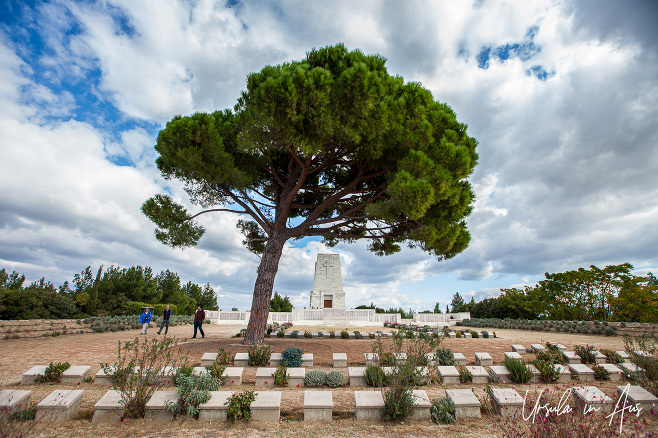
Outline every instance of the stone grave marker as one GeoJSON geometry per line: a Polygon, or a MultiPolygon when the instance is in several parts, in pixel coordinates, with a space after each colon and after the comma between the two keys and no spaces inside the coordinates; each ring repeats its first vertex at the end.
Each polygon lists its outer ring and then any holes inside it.
{"type": "Polygon", "coordinates": [[[94,414],[92,420],[93,423],[108,422],[118,422],[123,416],[125,412],[125,408],[121,403],[121,393],[116,390],[108,390],[94,406],[94,414]]]}
{"type": "Polygon", "coordinates": [[[255,393],[255,399],[251,404],[252,421],[277,422],[279,421],[280,414],[281,396],[282,395],[281,391],[259,391],[255,393]]]}
{"type": "Polygon", "coordinates": [[[213,365],[217,359],[218,355],[218,353],[207,352],[202,355],[201,362],[201,366],[204,366],[202,367],[213,365]]]}
{"type": "Polygon", "coordinates": [[[460,376],[459,372],[455,366],[438,366],[437,369],[440,376],[444,385],[460,384],[460,376]]]}
{"type": "Polygon", "coordinates": [[[430,414],[431,402],[425,390],[412,390],[412,396],[414,400],[415,408],[414,413],[411,418],[419,420],[430,420],[430,414]]]}
{"type": "Polygon", "coordinates": [[[23,373],[20,385],[34,384],[37,376],[41,375],[45,375],[45,372],[48,366],[46,365],[36,365],[27,371],[23,373]]]}
{"type": "Polygon", "coordinates": [[[304,421],[332,421],[333,401],[332,391],[308,391],[304,391],[304,421]]]}
{"type": "Polygon", "coordinates": [[[176,391],[168,391],[160,390],[154,392],[152,396],[146,404],[145,414],[144,418],[154,420],[173,420],[173,415],[165,409],[165,402],[177,403],[180,396],[176,391]]]}
{"type": "Polygon", "coordinates": [[[578,363],[576,364],[569,364],[569,369],[572,375],[576,375],[580,381],[594,381],[594,371],[587,366],[583,364],[578,363]]]}
{"type": "Polygon", "coordinates": [[[72,384],[76,385],[82,383],[84,377],[90,370],[92,366],[72,366],[65,370],[62,374],[61,379],[61,383],[66,384],[72,384]]]}
{"type": "Polygon", "coordinates": [[[623,406],[624,402],[628,403],[629,402],[633,405],[638,405],[643,408],[643,412],[649,413],[653,406],[658,405],[658,398],[640,386],[634,385],[628,385],[626,386],[618,386],[616,387],[618,398],[619,396],[618,403],[620,403],[620,410],[623,406]]]}
{"type": "Polygon", "coordinates": [[[492,358],[488,353],[484,352],[478,352],[480,353],[475,353],[475,358],[476,364],[480,365],[481,366],[489,366],[493,365],[492,358]]]}
{"type": "Polygon", "coordinates": [[[5,390],[0,390],[0,421],[7,421],[12,414],[26,409],[32,392],[31,390],[17,390],[7,389],[5,390]]]}
{"type": "Polygon", "coordinates": [[[384,406],[384,400],[381,391],[354,391],[355,403],[355,414],[356,420],[362,420],[381,421],[382,417],[382,409],[384,406]]]}
{"type": "Polygon", "coordinates": [[[367,386],[365,378],[365,373],[366,367],[348,367],[348,378],[350,387],[363,387],[367,386]]]}
{"type": "Polygon", "coordinates": [[[345,353],[333,353],[333,367],[347,367],[347,354],[345,353]]]}
{"type": "Polygon", "coordinates": [[[613,400],[595,386],[574,386],[572,389],[572,393],[577,409],[584,413],[585,405],[596,408],[602,412],[608,413],[612,411],[614,404],[613,400]]]}
{"type": "Polygon", "coordinates": [[[59,422],[69,420],[76,416],[80,408],[84,391],[82,390],[64,390],[60,389],[54,391],[39,403],[37,404],[36,421],[48,421],[59,422]]]}
{"type": "Polygon", "coordinates": [[[495,412],[504,417],[515,416],[520,418],[523,404],[523,399],[514,389],[508,388],[492,388],[491,400],[492,406],[495,412]]]}
{"type": "Polygon", "coordinates": [[[524,354],[526,353],[526,349],[523,345],[517,344],[512,344],[511,347],[513,351],[519,354],[524,354]]]}
{"type": "Polygon", "coordinates": [[[233,395],[233,391],[210,391],[211,397],[207,402],[199,405],[199,420],[227,421],[227,403],[229,398],[233,395]]]}
{"type": "Polygon", "coordinates": [[[276,368],[259,367],[257,370],[255,380],[255,386],[274,386],[274,375],[276,371],[276,368]]]}
{"type": "Polygon", "coordinates": [[[481,405],[479,400],[473,393],[471,389],[446,389],[446,396],[450,398],[455,405],[455,416],[457,420],[464,418],[481,418],[481,413],[480,409],[481,405]]]}

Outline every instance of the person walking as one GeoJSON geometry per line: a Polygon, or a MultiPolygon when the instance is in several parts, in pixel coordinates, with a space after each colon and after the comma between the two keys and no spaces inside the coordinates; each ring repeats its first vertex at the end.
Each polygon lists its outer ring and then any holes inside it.
{"type": "Polygon", "coordinates": [[[161,332],[163,327],[165,327],[165,333],[163,334],[167,335],[169,323],[172,313],[169,305],[166,305],[166,307],[164,311],[163,310],[162,320],[159,331],[157,332],[159,336],[161,332]]]}
{"type": "Polygon", "coordinates": [[[151,313],[150,308],[145,308],[143,313],[141,314],[140,318],[140,322],[142,325],[142,331],[139,335],[143,335],[147,334],[147,331],[148,325],[152,318],[152,314],[151,313]]]}
{"type": "Polygon", "coordinates": [[[198,305],[194,318],[194,334],[192,338],[196,338],[197,332],[197,328],[200,332],[203,339],[205,336],[202,327],[203,322],[205,319],[205,312],[200,305],[199,307],[198,305]]]}

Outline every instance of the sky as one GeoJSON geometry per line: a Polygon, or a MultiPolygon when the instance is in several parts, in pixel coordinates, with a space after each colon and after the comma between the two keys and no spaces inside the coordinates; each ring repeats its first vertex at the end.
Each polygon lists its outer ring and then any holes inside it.
{"type": "Polygon", "coordinates": [[[472,239],[468,250],[441,263],[417,249],[404,248],[396,255],[381,258],[367,251],[367,243],[342,244],[330,249],[314,239],[289,243],[284,250],[274,288],[300,308],[308,305],[317,253],[340,253],[347,307],[375,303],[378,307],[423,310],[448,303],[457,291],[468,300],[498,296],[500,288],[519,287],[544,279],[544,273],[630,262],[639,276],[658,268],[658,2],[634,0],[475,0],[471,1],[145,0],[30,1],[4,0],[0,4],[0,267],[60,285],[88,266],[151,266],[156,273],[167,268],[178,273],[183,282],[210,283],[218,294],[219,308],[249,310],[259,258],[243,248],[235,214],[203,215],[201,222],[208,230],[197,247],[180,250],[161,245],[154,237],[154,226],[140,211],[141,204],[154,194],[168,192],[188,206],[181,184],[163,179],[155,166],[157,134],[173,116],[233,107],[246,84],[246,76],[267,66],[302,59],[309,50],[338,43],[386,58],[389,73],[424,85],[438,101],[448,103],[478,142],[479,163],[470,179],[476,194],[473,213],[467,220],[472,239]]]}

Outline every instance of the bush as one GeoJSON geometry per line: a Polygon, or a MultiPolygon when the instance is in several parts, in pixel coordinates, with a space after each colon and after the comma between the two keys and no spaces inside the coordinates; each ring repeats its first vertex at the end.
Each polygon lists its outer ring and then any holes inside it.
{"type": "Polygon", "coordinates": [[[467,368],[463,366],[459,366],[458,369],[460,376],[460,383],[472,383],[473,379],[472,374],[467,368]]]}
{"type": "Polygon", "coordinates": [[[366,368],[365,375],[364,375],[366,382],[369,386],[378,387],[382,387],[390,385],[391,381],[391,376],[385,374],[382,368],[378,366],[374,365],[368,365],[366,368]]]}
{"type": "Polygon", "coordinates": [[[289,367],[300,367],[302,360],[302,355],[305,351],[300,348],[288,347],[281,354],[282,358],[281,363],[282,364],[289,367]]]}
{"type": "Polygon", "coordinates": [[[277,385],[284,387],[288,386],[289,378],[287,371],[287,367],[283,366],[284,365],[279,365],[276,370],[272,376],[274,379],[274,384],[277,385]]]}
{"type": "Polygon", "coordinates": [[[455,423],[455,406],[453,401],[449,397],[445,397],[440,399],[434,399],[431,406],[430,411],[432,421],[438,424],[451,424],[455,423]]]}
{"type": "Polygon", "coordinates": [[[361,331],[354,331],[355,339],[363,339],[363,337],[361,333],[359,332],[361,331]]]}
{"type": "Polygon", "coordinates": [[[574,348],[575,352],[580,356],[582,364],[594,364],[596,361],[596,354],[594,353],[595,347],[591,345],[581,346],[577,344],[574,348]]]}
{"type": "Polygon", "coordinates": [[[638,374],[637,379],[638,384],[654,395],[658,395],[658,359],[655,358],[658,356],[658,338],[650,335],[645,335],[640,337],[634,338],[626,336],[624,338],[625,350],[631,357],[632,362],[639,367],[646,371],[638,374]],[[649,356],[639,355],[635,351],[645,351],[649,356]]]}
{"type": "Polygon", "coordinates": [[[468,331],[471,333],[473,339],[474,338],[479,338],[479,333],[473,330],[468,331]]]}
{"type": "Polygon", "coordinates": [[[515,383],[525,384],[531,380],[533,376],[532,370],[526,366],[522,359],[505,358],[505,365],[510,372],[510,379],[515,383]]]}
{"type": "Polygon", "coordinates": [[[259,346],[253,345],[248,348],[248,366],[265,366],[269,364],[269,360],[271,355],[271,349],[269,345],[263,345],[259,346]]]}
{"type": "Polygon", "coordinates": [[[329,372],[326,376],[325,382],[327,386],[332,387],[337,387],[342,386],[346,383],[346,379],[342,372],[336,370],[332,370],[334,371],[329,372]]]}
{"type": "Polygon", "coordinates": [[[450,349],[446,348],[438,348],[436,352],[436,356],[437,364],[445,366],[453,366],[455,363],[454,357],[454,353],[450,349]]]}
{"type": "Polygon", "coordinates": [[[619,364],[623,363],[623,358],[615,351],[614,351],[607,349],[601,349],[600,352],[605,355],[608,362],[614,364],[619,364]]]}
{"type": "Polygon", "coordinates": [[[230,424],[243,417],[247,421],[251,419],[251,414],[250,405],[255,399],[254,390],[250,391],[246,391],[230,396],[227,402],[227,418],[230,424]]]}
{"type": "Polygon", "coordinates": [[[52,361],[45,370],[44,374],[36,376],[35,382],[50,382],[61,383],[61,376],[71,365],[67,362],[54,364],[52,361]]]}
{"type": "Polygon", "coordinates": [[[488,331],[482,331],[482,334],[483,338],[489,338],[490,336],[488,331]]]}
{"type": "Polygon", "coordinates": [[[456,338],[462,338],[462,333],[459,331],[457,331],[456,334],[456,338]]]}
{"type": "Polygon", "coordinates": [[[327,376],[325,372],[320,370],[312,370],[305,374],[304,382],[305,386],[314,387],[321,386],[325,384],[326,376],[327,376]]]}
{"type": "Polygon", "coordinates": [[[543,381],[549,383],[553,383],[559,379],[559,373],[555,367],[554,363],[549,361],[542,360],[536,359],[533,363],[538,370],[540,371],[543,381]]]}
{"type": "Polygon", "coordinates": [[[283,338],[284,336],[284,332],[285,331],[281,330],[277,332],[277,337],[279,338],[283,338]]]}
{"type": "Polygon", "coordinates": [[[170,401],[165,402],[165,409],[175,416],[184,413],[189,417],[196,417],[199,412],[199,405],[208,401],[211,397],[210,391],[216,391],[221,384],[220,380],[213,377],[209,374],[203,374],[199,375],[181,375],[176,379],[177,391],[179,395],[179,399],[177,403],[173,403],[170,401]]]}
{"type": "Polygon", "coordinates": [[[329,333],[329,337],[332,339],[334,339],[336,336],[334,331],[330,331],[329,333]]]}
{"type": "Polygon", "coordinates": [[[391,377],[391,385],[390,389],[384,391],[384,407],[382,411],[383,419],[389,421],[400,421],[413,415],[415,408],[415,403],[412,390],[418,380],[418,374],[413,360],[407,361],[395,369],[391,377]]]}
{"type": "Polygon", "coordinates": [[[221,365],[226,365],[230,364],[234,362],[234,358],[231,354],[231,353],[224,350],[224,348],[220,348],[218,352],[218,356],[217,357],[216,362],[221,365]]]}
{"type": "Polygon", "coordinates": [[[593,366],[594,376],[597,381],[598,380],[610,380],[609,372],[604,368],[598,365],[593,366]]]}
{"type": "Polygon", "coordinates": [[[141,343],[138,337],[133,341],[119,342],[117,361],[111,366],[106,363],[100,365],[106,375],[110,375],[113,388],[121,394],[121,403],[125,409],[125,416],[129,418],[139,418],[144,416],[145,406],[155,391],[159,390],[169,383],[159,373],[166,367],[177,367],[187,362],[187,357],[179,347],[177,353],[174,349],[179,341],[174,337],[165,337],[163,338],[147,338],[141,343]],[[175,353],[179,357],[179,359],[175,359],[175,353]]]}
{"type": "Polygon", "coordinates": [[[223,375],[226,369],[226,365],[220,364],[219,360],[217,360],[211,365],[204,366],[210,376],[216,379],[220,379],[220,385],[224,385],[226,377],[223,375]]]}
{"type": "Polygon", "coordinates": [[[341,331],[341,338],[344,339],[349,339],[349,334],[346,330],[342,330],[344,331],[341,331]]]}
{"type": "Polygon", "coordinates": [[[312,338],[312,335],[310,331],[306,330],[304,333],[304,338],[312,338]]]}

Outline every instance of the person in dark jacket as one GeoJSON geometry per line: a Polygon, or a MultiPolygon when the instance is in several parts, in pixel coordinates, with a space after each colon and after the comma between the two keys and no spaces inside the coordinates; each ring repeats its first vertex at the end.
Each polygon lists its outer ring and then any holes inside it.
{"type": "Polygon", "coordinates": [[[143,313],[140,316],[140,322],[142,325],[142,331],[139,335],[143,335],[147,334],[147,331],[148,325],[152,318],[152,314],[151,313],[150,308],[145,308],[143,313]]]}
{"type": "Polygon", "coordinates": [[[192,338],[196,338],[197,332],[197,328],[200,332],[203,339],[205,336],[202,327],[203,322],[205,319],[205,312],[200,305],[198,307],[195,313],[194,320],[194,334],[192,338]]]}
{"type": "Polygon", "coordinates": [[[157,332],[159,336],[161,332],[163,327],[165,327],[165,333],[163,334],[167,335],[169,323],[172,313],[168,304],[166,307],[164,311],[163,310],[162,320],[159,331],[157,332]]]}

